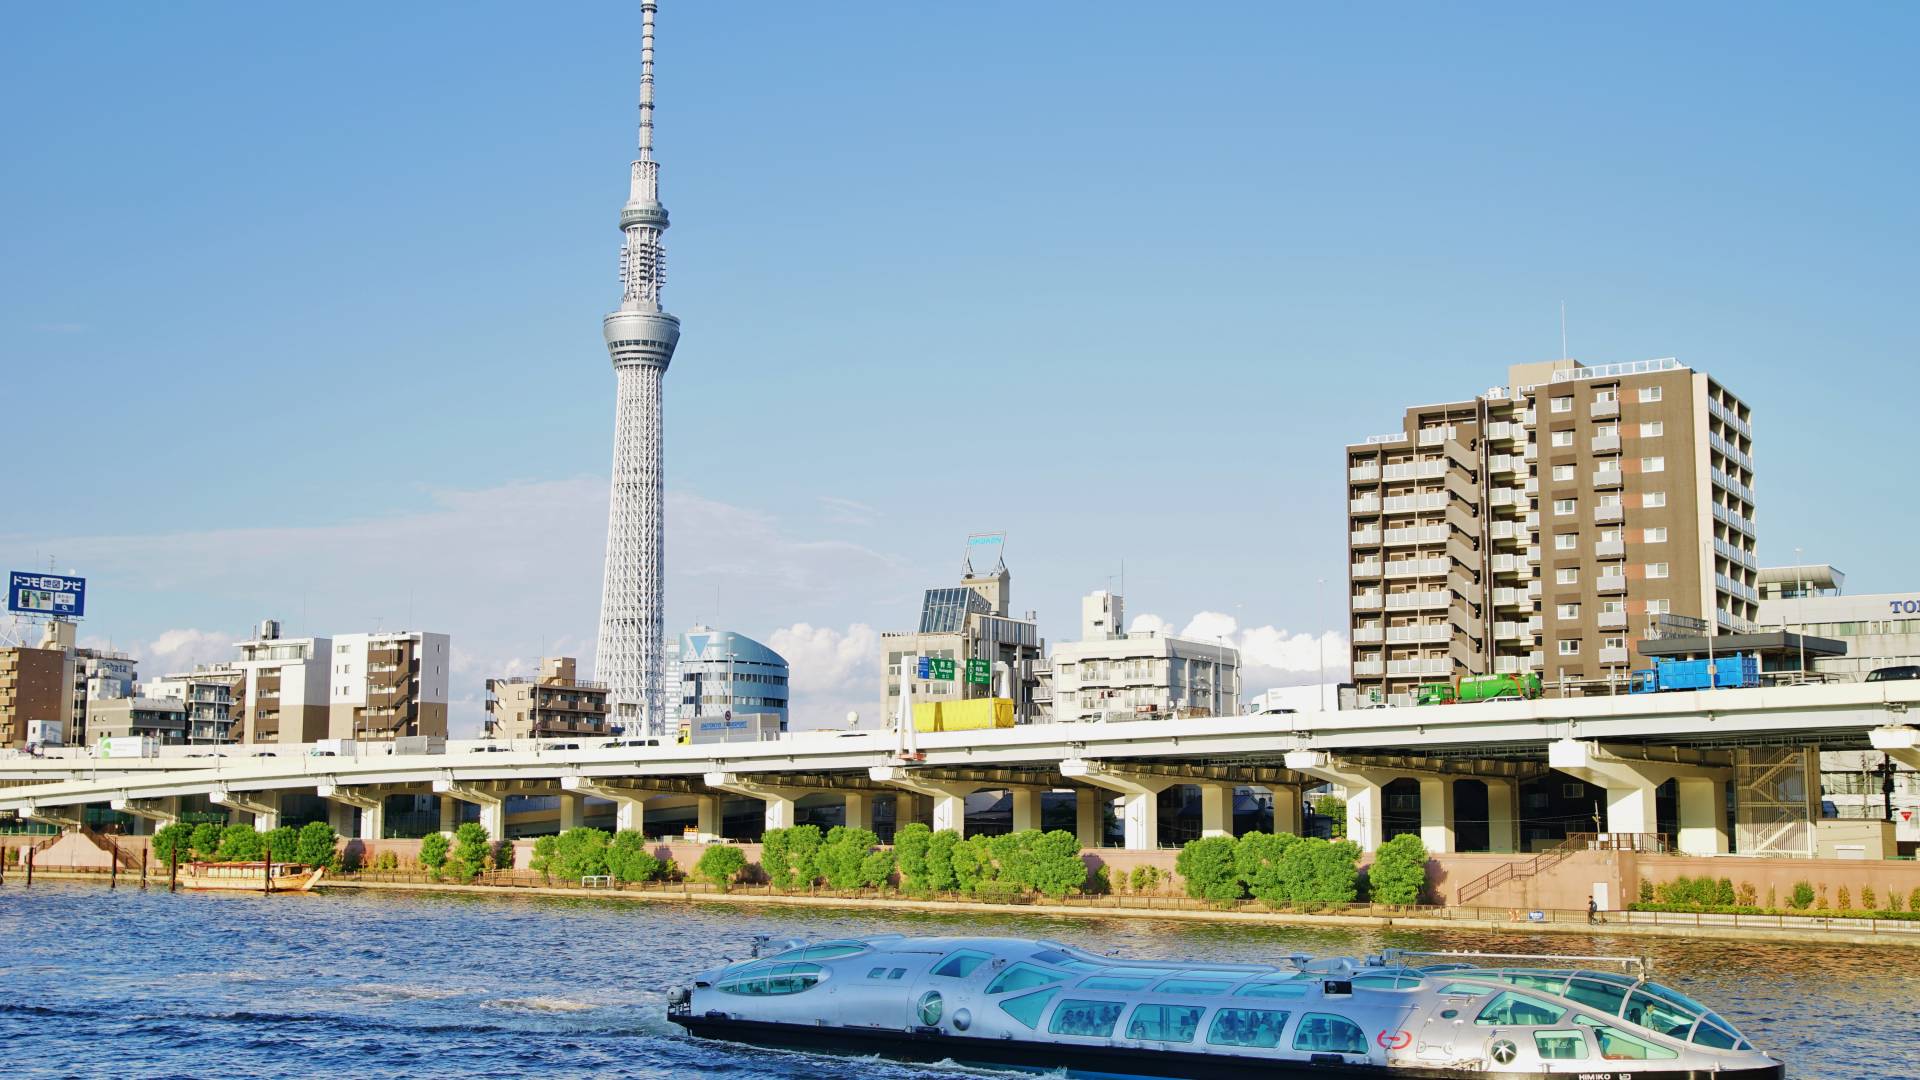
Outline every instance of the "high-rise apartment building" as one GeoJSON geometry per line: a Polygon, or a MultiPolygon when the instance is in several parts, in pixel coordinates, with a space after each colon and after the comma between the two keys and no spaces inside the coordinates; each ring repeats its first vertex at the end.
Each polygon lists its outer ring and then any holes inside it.
{"type": "Polygon", "coordinates": [[[233,717],[246,743],[309,743],[328,737],[329,665],[332,641],[325,637],[283,638],[279,621],[268,619],[259,624],[254,640],[234,643],[241,656],[230,665],[241,672],[241,680],[233,717]]]}
{"type": "Polygon", "coordinates": [[[403,736],[448,736],[449,638],[447,634],[399,631],[334,635],[328,657],[330,673],[328,737],[361,740],[388,740],[403,736]]]}
{"type": "Polygon", "coordinates": [[[0,648],[0,747],[24,748],[42,732],[58,730],[60,735],[56,742],[65,737],[62,715],[71,708],[67,655],[59,650],[19,646],[0,648]]]}
{"type": "Polygon", "coordinates": [[[1750,408],[1710,377],[1670,359],[1589,367],[1566,361],[1514,366],[1508,384],[1469,400],[1408,408],[1401,430],[1347,446],[1352,676],[1363,701],[1409,703],[1417,686],[1482,673],[1539,673],[1551,692],[1578,693],[1624,679],[1636,662],[1632,646],[1658,614],[1690,615],[1732,632],[1752,625],[1758,603],[1750,408]]]}
{"type": "Polygon", "coordinates": [[[245,675],[236,667],[219,666],[215,667],[203,666],[191,672],[171,674],[148,680],[140,687],[143,696],[150,699],[179,701],[183,705],[185,722],[184,741],[193,744],[219,744],[237,741],[240,734],[236,720],[236,704],[245,682],[245,675]]]}
{"type": "Polygon", "coordinates": [[[487,679],[485,737],[497,739],[542,739],[574,736],[603,737],[613,733],[608,724],[608,688],[604,683],[579,681],[576,676],[577,663],[574,657],[542,658],[538,677],[519,676],[487,679]]]}
{"type": "Polygon", "coordinates": [[[91,703],[98,700],[133,697],[138,662],[125,653],[77,646],[72,653],[73,682],[72,729],[65,737],[71,745],[87,745],[95,741],[90,733],[88,725],[91,703]]]}

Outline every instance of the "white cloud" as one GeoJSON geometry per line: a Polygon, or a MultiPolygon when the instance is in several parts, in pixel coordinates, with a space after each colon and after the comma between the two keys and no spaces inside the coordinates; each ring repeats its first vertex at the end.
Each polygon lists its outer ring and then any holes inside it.
{"type": "Polygon", "coordinates": [[[231,633],[184,628],[167,629],[147,646],[145,655],[141,656],[141,674],[145,677],[188,671],[199,665],[215,663],[232,658],[234,651],[232,645],[238,638],[231,633]]]}
{"type": "Polygon", "coordinates": [[[881,722],[879,688],[879,632],[869,625],[857,622],[844,631],[802,622],[775,630],[766,643],[788,660],[790,667],[790,725],[795,730],[843,726],[848,711],[858,711],[863,728],[881,722]]]}
{"type": "MultiPolygon", "coordinates": [[[[1347,679],[1348,643],[1346,635],[1338,630],[1293,632],[1270,625],[1242,629],[1235,617],[1221,612],[1203,611],[1193,616],[1177,636],[1224,642],[1237,648],[1241,653],[1243,691],[1247,697],[1270,687],[1319,682],[1323,664],[1327,682],[1347,679]]],[[[1173,624],[1153,613],[1137,615],[1130,622],[1130,630],[1138,632],[1173,633],[1173,624]]]]}

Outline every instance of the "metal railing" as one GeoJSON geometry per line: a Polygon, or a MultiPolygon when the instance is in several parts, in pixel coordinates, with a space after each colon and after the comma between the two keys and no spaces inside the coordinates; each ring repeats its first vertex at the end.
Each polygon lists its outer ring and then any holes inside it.
{"type": "Polygon", "coordinates": [[[1560,844],[1526,860],[1507,863],[1461,886],[1455,893],[1454,905],[1465,905],[1493,889],[1510,882],[1528,879],[1556,866],[1572,855],[1583,851],[1606,850],[1658,853],[1667,851],[1667,838],[1662,834],[1634,833],[1599,833],[1577,832],[1568,834],[1560,844]]]}

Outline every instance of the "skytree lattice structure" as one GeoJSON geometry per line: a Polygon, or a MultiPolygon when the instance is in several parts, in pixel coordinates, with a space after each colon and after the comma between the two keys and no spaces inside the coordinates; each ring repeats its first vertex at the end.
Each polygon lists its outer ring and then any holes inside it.
{"type": "Polygon", "coordinates": [[[660,307],[665,264],[662,236],[670,222],[658,195],[658,164],[653,159],[653,75],[655,0],[643,0],[638,156],[631,166],[629,198],[620,212],[622,301],[603,321],[604,337],[618,381],[609,519],[595,677],[608,685],[616,719],[629,725],[640,719],[653,731],[662,727],[663,532],[662,481],[662,382],[679,338],[679,320],[660,307]]]}

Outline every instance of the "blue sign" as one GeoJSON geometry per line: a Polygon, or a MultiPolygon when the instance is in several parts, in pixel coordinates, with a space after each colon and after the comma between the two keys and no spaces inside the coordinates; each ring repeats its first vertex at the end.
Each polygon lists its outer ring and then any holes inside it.
{"type": "Polygon", "coordinates": [[[931,658],[924,656],[918,657],[916,678],[926,680],[931,678],[931,658]]]}
{"type": "Polygon", "coordinates": [[[85,579],[51,574],[14,571],[9,574],[8,611],[16,613],[63,618],[78,618],[85,614],[85,579]]]}

